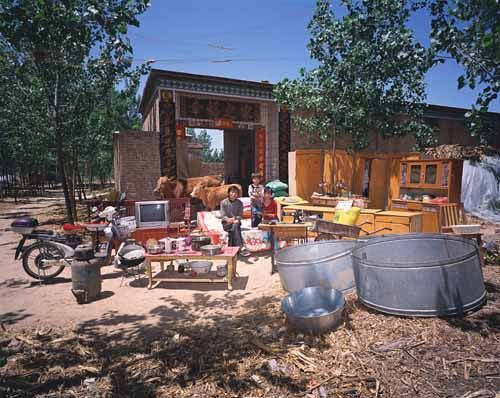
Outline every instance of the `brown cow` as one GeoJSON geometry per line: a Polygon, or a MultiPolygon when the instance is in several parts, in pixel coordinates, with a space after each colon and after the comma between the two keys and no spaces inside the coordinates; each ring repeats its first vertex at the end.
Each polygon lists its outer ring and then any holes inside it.
{"type": "Polygon", "coordinates": [[[228,194],[228,190],[232,185],[238,188],[241,195],[242,188],[240,185],[236,184],[223,185],[215,187],[206,187],[201,183],[196,185],[191,193],[191,197],[196,198],[202,201],[203,205],[209,210],[213,210],[218,207],[223,199],[227,198],[228,194]]]}
{"type": "Polygon", "coordinates": [[[187,178],[187,181],[176,180],[175,177],[171,177],[163,176],[158,179],[154,192],[159,192],[162,199],[185,197],[190,195],[197,184],[202,184],[209,187],[216,186],[220,186],[223,182],[222,177],[213,175],[208,176],[187,178]]]}

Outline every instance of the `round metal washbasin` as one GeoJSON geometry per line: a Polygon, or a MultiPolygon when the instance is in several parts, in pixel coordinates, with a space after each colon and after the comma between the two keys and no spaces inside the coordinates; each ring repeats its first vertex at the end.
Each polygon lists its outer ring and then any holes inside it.
{"type": "Polygon", "coordinates": [[[335,240],[331,241],[314,242],[282,249],[276,254],[275,259],[279,274],[282,286],[287,292],[293,292],[308,287],[317,286],[336,289],[344,292],[355,287],[354,275],[352,265],[351,252],[355,245],[355,241],[343,240],[335,240]]]}
{"type": "Polygon", "coordinates": [[[379,311],[391,314],[417,316],[442,316],[459,314],[479,308],[485,301],[486,297],[478,246],[472,240],[446,234],[407,234],[370,238],[357,244],[352,253],[353,264],[358,297],[363,304],[379,311]]]}
{"type": "Polygon", "coordinates": [[[308,287],[292,293],[283,299],[281,304],[282,310],[286,315],[289,323],[302,332],[307,332],[317,334],[326,332],[331,330],[338,326],[342,321],[342,312],[345,305],[345,301],[343,293],[337,290],[333,289],[318,287],[308,287]]]}

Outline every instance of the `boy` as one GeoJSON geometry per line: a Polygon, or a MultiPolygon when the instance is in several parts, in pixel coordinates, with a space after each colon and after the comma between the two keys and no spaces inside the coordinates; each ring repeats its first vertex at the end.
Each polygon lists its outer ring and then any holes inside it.
{"type": "Polygon", "coordinates": [[[241,221],[243,214],[243,204],[238,198],[240,193],[238,188],[235,185],[228,188],[228,197],[221,202],[220,206],[220,210],[222,217],[222,224],[224,231],[228,232],[228,245],[240,247],[240,254],[243,256],[248,256],[251,254],[244,248],[241,230],[241,221]]]}
{"type": "Polygon", "coordinates": [[[260,173],[252,173],[252,184],[249,185],[248,191],[248,195],[251,200],[251,224],[252,228],[256,228],[260,223],[262,219],[260,215],[262,208],[263,197],[264,187],[260,183],[261,176],[260,173]]]}

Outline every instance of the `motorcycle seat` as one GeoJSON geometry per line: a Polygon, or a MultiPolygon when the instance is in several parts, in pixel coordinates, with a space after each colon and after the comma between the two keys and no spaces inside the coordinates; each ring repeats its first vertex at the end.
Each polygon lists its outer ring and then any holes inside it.
{"type": "Polygon", "coordinates": [[[85,229],[85,227],[81,225],[75,224],[74,224],[67,223],[63,224],[63,231],[68,232],[72,232],[81,231],[85,229]]]}

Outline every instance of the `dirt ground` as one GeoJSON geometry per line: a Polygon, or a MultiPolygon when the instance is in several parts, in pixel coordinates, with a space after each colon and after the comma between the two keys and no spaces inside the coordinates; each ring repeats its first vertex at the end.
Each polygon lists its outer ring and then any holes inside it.
{"type": "MultiPolygon", "coordinates": [[[[384,315],[361,306],[354,293],[348,296],[344,324],[336,330],[320,337],[298,334],[287,325],[279,307],[282,293],[278,276],[269,276],[270,262],[268,257],[251,258],[248,262],[238,261],[239,278],[232,293],[219,285],[197,284],[176,285],[166,284],[148,291],[144,281],[129,281],[120,288],[121,276],[111,267],[104,268],[103,297],[88,305],[78,305],[71,293],[70,271],[66,270],[53,284],[40,285],[25,275],[20,263],[12,260],[18,236],[7,229],[13,219],[25,215],[39,215],[44,224],[51,225],[61,222],[61,201],[36,199],[17,205],[0,203],[0,325],[0,396],[27,397],[303,397],[315,398],[336,397],[423,397],[500,398],[500,265],[487,265],[484,270],[488,301],[480,310],[463,317],[418,319],[384,315]]],[[[495,226],[488,226],[488,232],[495,233],[495,226]]]]}
{"type": "Polygon", "coordinates": [[[270,274],[270,262],[268,256],[251,257],[244,261],[238,261],[237,270],[239,276],[234,283],[233,291],[228,291],[225,284],[213,284],[185,283],[181,284],[165,283],[152,290],[146,289],[146,279],[126,279],[121,287],[122,275],[112,266],[102,267],[103,278],[101,299],[86,305],[78,305],[71,291],[71,270],[67,267],[61,275],[49,284],[40,284],[25,274],[20,261],[13,261],[14,254],[20,235],[8,230],[14,218],[29,216],[38,217],[44,228],[58,228],[62,221],[63,208],[61,200],[40,198],[17,204],[0,202],[0,262],[2,269],[0,280],[0,322],[21,327],[35,324],[57,326],[86,322],[106,325],[105,318],[123,319],[121,323],[115,320],[114,327],[125,327],[132,321],[163,328],[166,323],[179,320],[183,308],[188,308],[194,320],[210,321],[222,316],[229,316],[245,307],[245,303],[250,300],[264,296],[279,286],[279,276],[270,274]]]}

